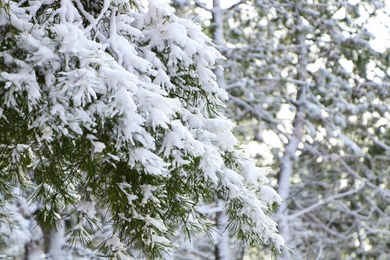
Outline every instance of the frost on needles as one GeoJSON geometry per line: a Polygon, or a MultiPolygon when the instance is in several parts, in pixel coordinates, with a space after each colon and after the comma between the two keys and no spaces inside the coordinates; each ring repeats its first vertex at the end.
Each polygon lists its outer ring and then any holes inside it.
{"type": "Polygon", "coordinates": [[[208,232],[214,216],[202,214],[197,210],[199,206],[219,199],[226,201],[225,209],[229,217],[229,227],[235,236],[246,240],[251,244],[270,243],[278,250],[284,245],[283,239],[277,234],[276,223],[268,216],[280,200],[279,195],[267,185],[268,181],[262,170],[235,148],[236,140],[231,131],[234,125],[222,115],[226,93],[217,84],[213,69],[216,62],[221,56],[201,29],[191,21],[176,17],[165,2],[113,0],[97,1],[76,0],[10,1],[1,1],[0,24],[1,49],[0,56],[0,193],[3,210],[0,235],[5,244],[10,241],[11,234],[3,232],[6,225],[18,226],[19,221],[13,221],[12,203],[16,198],[27,198],[26,210],[30,210],[35,227],[44,231],[62,230],[67,247],[87,249],[90,254],[123,259],[128,257],[167,258],[176,245],[170,242],[178,232],[208,232]]]}

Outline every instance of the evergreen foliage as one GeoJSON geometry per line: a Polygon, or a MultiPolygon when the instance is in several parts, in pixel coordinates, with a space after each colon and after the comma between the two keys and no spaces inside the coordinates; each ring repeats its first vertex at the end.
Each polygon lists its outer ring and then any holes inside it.
{"type": "Polygon", "coordinates": [[[278,249],[284,244],[277,232],[276,223],[269,218],[270,210],[281,198],[267,184],[263,171],[255,167],[255,163],[235,148],[236,140],[231,132],[233,124],[221,115],[228,94],[217,86],[216,78],[212,70],[221,56],[201,29],[189,20],[177,18],[166,3],[155,1],[100,0],[96,1],[75,0],[1,1],[0,24],[0,147],[0,194],[3,212],[1,222],[0,235],[4,251],[10,255],[24,254],[32,256],[41,252],[54,259],[71,254],[89,259],[96,255],[105,258],[126,259],[130,257],[153,259],[169,256],[176,246],[170,240],[178,232],[208,232],[212,222],[209,217],[199,212],[198,206],[217,197],[225,202],[231,228],[239,237],[248,240],[249,244],[270,243],[278,249]],[[44,246],[33,244],[41,237],[47,238],[44,246]],[[14,228],[21,233],[10,232],[8,228],[14,228]],[[24,238],[12,244],[19,237],[24,238]]]}

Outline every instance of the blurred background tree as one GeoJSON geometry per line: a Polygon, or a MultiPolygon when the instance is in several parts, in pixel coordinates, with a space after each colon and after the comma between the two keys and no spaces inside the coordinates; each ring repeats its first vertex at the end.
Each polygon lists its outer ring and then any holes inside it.
{"type": "MultiPolygon", "coordinates": [[[[241,141],[258,160],[259,165],[270,169],[271,174],[275,173],[271,180],[284,201],[276,214],[282,235],[291,249],[291,254],[286,251],[279,259],[291,259],[292,255],[299,259],[387,259],[389,255],[389,200],[389,167],[388,158],[390,150],[389,130],[389,100],[390,96],[389,69],[389,39],[389,15],[384,1],[300,1],[274,1],[262,0],[235,1],[228,5],[225,1],[177,0],[171,2],[179,15],[189,17],[202,24],[221,52],[227,58],[221,64],[222,69],[216,71],[219,84],[228,91],[230,98],[227,115],[237,122],[236,133],[241,136],[241,141]]],[[[230,241],[232,259],[242,259],[245,255],[251,259],[262,259],[267,256],[247,246],[242,246],[230,241]]],[[[216,249],[227,239],[215,242],[216,249]]]]}

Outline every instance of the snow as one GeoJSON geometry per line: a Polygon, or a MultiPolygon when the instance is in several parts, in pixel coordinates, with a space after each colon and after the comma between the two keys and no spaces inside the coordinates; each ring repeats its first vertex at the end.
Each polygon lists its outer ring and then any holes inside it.
{"type": "Polygon", "coordinates": [[[56,230],[51,231],[50,236],[50,247],[49,254],[52,259],[60,259],[64,258],[65,254],[64,250],[63,252],[63,247],[65,244],[64,234],[65,230],[64,224],[63,220],[59,227],[58,226],[56,230]]]}
{"type": "Polygon", "coordinates": [[[32,233],[30,229],[31,224],[29,220],[25,218],[21,213],[20,215],[20,209],[26,208],[25,202],[18,207],[14,204],[7,204],[3,210],[4,214],[2,217],[5,215],[12,214],[12,222],[7,224],[7,222],[2,222],[0,225],[0,235],[6,244],[10,245],[6,252],[2,252],[11,255],[16,255],[21,250],[25,251],[21,247],[32,239],[32,233]]]}
{"type": "MultiPolygon", "coordinates": [[[[18,57],[11,48],[2,51],[4,70],[0,75],[0,83],[4,85],[2,111],[4,118],[12,111],[29,120],[26,142],[9,147],[9,164],[31,171],[31,183],[29,173],[24,174],[27,180],[23,185],[32,185],[32,190],[46,194],[37,198],[50,214],[44,215],[44,221],[54,214],[54,221],[62,225],[57,232],[52,232],[49,253],[52,258],[63,259],[66,253],[64,236],[65,230],[64,216],[76,222],[72,228],[91,241],[96,237],[84,225],[94,221],[109,226],[104,244],[120,258],[131,240],[122,236],[112,219],[118,215],[121,220],[130,222],[132,217],[144,221],[144,236],[133,243],[141,243],[143,248],[160,247],[164,249],[171,245],[169,238],[174,232],[165,225],[171,222],[191,220],[197,225],[199,216],[194,210],[198,202],[191,201],[186,194],[177,194],[179,199],[187,202],[183,205],[184,212],[180,219],[164,219],[165,203],[168,185],[175,170],[192,179],[202,180],[209,190],[218,195],[218,190],[228,190],[227,204],[237,200],[243,201],[239,215],[233,218],[244,231],[250,233],[251,229],[239,222],[241,217],[249,220],[260,235],[268,238],[276,233],[274,223],[264,212],[272,201],[278,201],[277,196],[264,186],[267,181],[264,173],[235,150],[237,141],[232,132],[235,124],[220,115],[228,94],[217,86],[217,78],[213,71],[217,61],[222,58],[210,39],[192,21],[178,18],[171,11],[169,5],[161,1],[150,1],[147,8],[132,9],[129,0],[104,1],[99,13],[88,13],[80,1],[26,1],[22,6],[10,0],[11,11],[0,13],[0,24],[11,23],[15,30],[15,40],[26,57],[18,57]],[[98,188],[89,182],[94,177],[85,166],[89,163],[93,164],[102,186],[116,184],[122,196],[117,197],[130,212],[115,212],[115,208],[104,200],[94,197],[98,188]],[[116,168],[122,162],[136,174],[147,176],[141,182],[126,183],[126,175],[118,179],[116,168]],[[89,158],[72,158],[72,149],[84,154],[89,158]],[[46,176],[45,167],[52,167],[59,175],[46,176]],[[50,6],[43,13],[39,7],[44,3],[50,6]],[[255,196],[259,186],[263,192],[260,199],[255,196]],[[100,207],[108,207],[107,212],[100,214],[100,207]],[[35,178],[34,169],[41,175],[35,178]],[[217,111],[210,114],[210,106],[217,111]],[[28,93],[26,101],[20,99],[28,93]],[[78,145],[87,141],[88,145],[78,145]],[[26,152],[30,157],[24,158],[26,152]]],[[[25,230],[32,222],[22,217],[17,235],[31,241],[31,234],[25,230]]]]}
{"type": "Polygon", "coordinates": [[[273,241],[278,249],[278,250],[280,254],[280,249],[281,247],[282,249],[285,244],[285,242],[282,236],[277,234],[275,234],[272,239],[273,239],[273,241]]]}
{"type": "Polygon", "coordinates": [[[266,184],[270,181],[264,176],[266,176],[266,172],[265,170],[255,166],[254,162],[249,162],[245,164],[244,172],[243,170],[244,178],[245,182],[254,184],[258,182],[262,184],[266,184]]]}
{"type": "Polygon", "coordinates": [[[168,164],[165,162],[158,156],[154,153],[144,148],[137,148],[131,153],[132,157],[130,159],[130,163],[132,164],[141,163],[149,174],[156,175],[166,175],[167,173],[167,168],[168,164]]]}
{"type": "Polygon", "coordinates": [[[133,201],[139,198],[137,197],[139,196],[132,194],[128,193],[131,192],[132,188],[132,186],[130,184],[126,183],[119,183],[118,186],[124,194],[125,194],[129,204],[133,204],[133,201]]]}
{"type": "Polygon", "coordinates": [[[143,198],[141,202],[142,204],[146,204],[149,201],[156,203],[160,202],[159,201],[158,199],[154,197],[153,192],[158,188],[151,185],[146,185],[148,184],[141,186],[143,195],[143,198]]]}
{"type": "Polygon", "coordinates": [[[272,188],[268,186],[262,185],[260,191],[261,200],[270,205],[271,204],[275,202],[279,204],[283,203],[282,202],[281,198],[277,192],[272,188]]]}
{"type": "Polygon", "coordinates": [[[86,201],[80,201],[77,206],[77,210],[82,212],[86,214],[89,218],[95,218],[96,212],[95,206],[92,202],[86,201]]]}
{"type": "Polygon", "coordinates": [[[42,132],[41,139],[49,141],[53,140],[52,139],[53,131],[51,127],[47,126],[45,126],[42,132]]]}
{"type": "Polygon", "coordinates": [[[204,151],[204,145],[195,138],[180,121],[175,120],[171,121],[171,125],[172,131],[168,133],[165,138],[163,143],[163,147],[165,156],[167,156],[174,149],[184,149],[191,154],[195,156],[203,155],[204,151]]]}
{"type": "Polygon", "coordinates": [[[243,182],[244,178],[236,172],[227,168],[225,170],[224,168],[224,173],[226,180],[234,184],[238,185],[242,185],[242,180],[243,182]]]}
{"type": "Polygon", "coordinates": [[[345,146],[347,146],[354,154],[358,155],[362,155],[363,153],[362,149],[353,141],[348,137],[341,133],[338,134],[340,135],[338,135],[342,141],[343,141],[345,146]]]}
{"type": "MultiPolygon", "coordinates": [[[[226,229],[226,227],[229,221],[229,217],[226,213],[225,211],[221,211],[217,216],[217,224],[219,225],[218,229],[219,233],[217,236],[217,239],[215,239],[216,248],[218,251],[218,259],[224,260],[228,260],[231,259],[230,244],[230,233],[228,229],[226,229]]],[[[218,203],[221,204],[221,202],[218,203]]]]}
{"type": "Polygon", "coordinates": [[[206,177],[212,181],[212,182],[217,183],[219,179],[217,175],[218,172],[222,171],[223,164],[223,160],[220,154],[218,154],[214,147],[210,146],[205,146],[205,152],[200,162],[199,166],[200,168],[203,172],[206,177]]]}
{"type": "Polygon", "coordinates": [[[124,246],[123,244],[117,236],[112,236],[112,237],[106,240],[105,243],[108,247],[110,247],[112,251],[120,251],[124,246]]]}
{"type": "Polygon", "coordinates": [[[171,243],[172,242],[168,239],[164,237],[155,235],[152,235],[152,240],[154,245],[154,243],[163,244],[170,245],[171,243]]]}
{"type": "Polygon", "coordinates": [[[166,232],[168,230],[164,224],[161,219],[151,218],[153,217],[147,216],[145,218],[146,225],[152,225],[156,228],[161,232],[166,232]]]}

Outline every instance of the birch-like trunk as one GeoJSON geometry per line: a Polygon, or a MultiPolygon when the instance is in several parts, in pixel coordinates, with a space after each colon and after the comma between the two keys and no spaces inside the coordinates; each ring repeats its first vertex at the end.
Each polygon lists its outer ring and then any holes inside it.
{"type": "MultiPolygon", "coordinates": [[[[218,242],[215,247],[215,260],[230,260],[230,236],[229,232],[226,228],[228,221],[228,217],[225,211],[223,210],[218,212],[216,216],[216,223],[218,226],[218,230],[221,236],[220,240],[218,242]]],[[[223,21],[224,11],[221,7],[221,0],[213,0],[212,17],[213,40],[217,47],[220,51],[224,43],[223,26],[223,21]]],[[[226,88],[225,79],[223,68],[219,66],[215,68],[215,72],[219,86],[222,88],[226,88]]],[[[220,200],[218,204],[222,203],[220,200]]]]}
{"type": "MultiPolygon", "coordinates": [[[[216,221],[218,225],[218,232],[221,236],[220,239],[215,247],[215,260],[229,260],[230,258],[230,234],[228,229],[226,229],[226,226],[228,222],[228,217],[225,211],[223,210],[222,210],[216,214],[216,221]]],[[[219,203],[224,203],[220,201],[219,203]]]]}
{"type": "Polygon", "coordinates": [[[49,243],[48,254],[50,255],[51,259],[63,259],[65,255],[63,249],[66,243],[64,238],[65,234],[65,228],[64,226],[65,224],[63,220],[60,223],[59,227],[55,230],[50,231],[50,233],[48,237],[49,241],[47,242],[49,243]]]}
{"type": "MultiPolygon", "coordinates": [[[[212,26],[211,24],[213,35],[213,41],[216,45],[217,49],[221,50],[221,49],[224,44],[223,18],[224,14],[224,9],[221,8],[221,0],[213,0],[212,17],[212,26]]],[[[218,66],[217,66],[214,71],[216,75],[218,84],[221,88],[226,88],[224,71],[223,71],[222,67],[218,66]]]]}
{"type": "MultiPolygon", "coordinates": [[[[287,244],[291,241],[291,237],[289,223],[286,217],[289,215],[288,208],[288,200],[290,196],[290,189],[294,163],[299,144],[301,142],[304,129],[304,108],[306,100],[306,85],[296,85],[297,90],[296,103],[295,101],[296,112],[292,123],[293,125],[293,130],[291,135],[289,136],[288,143],[285,149],[281,162],[278,183],[278,192],[283,201],[278,211],[279,225],[279,230],[287,244]]],[[[295,14],[296,46],[299,46],[298,53],[298,60],[296,68],[296,78],[297,82],[307,82],[307,76],[308,52],[305,43],[305,34],[302,30],[302,22],[299,9],[300,7],[296,2],[295,7],[295,14]]],[[[284,259],[290,259],[292,256],[285,252],[281,258],[284,259]]]]}

